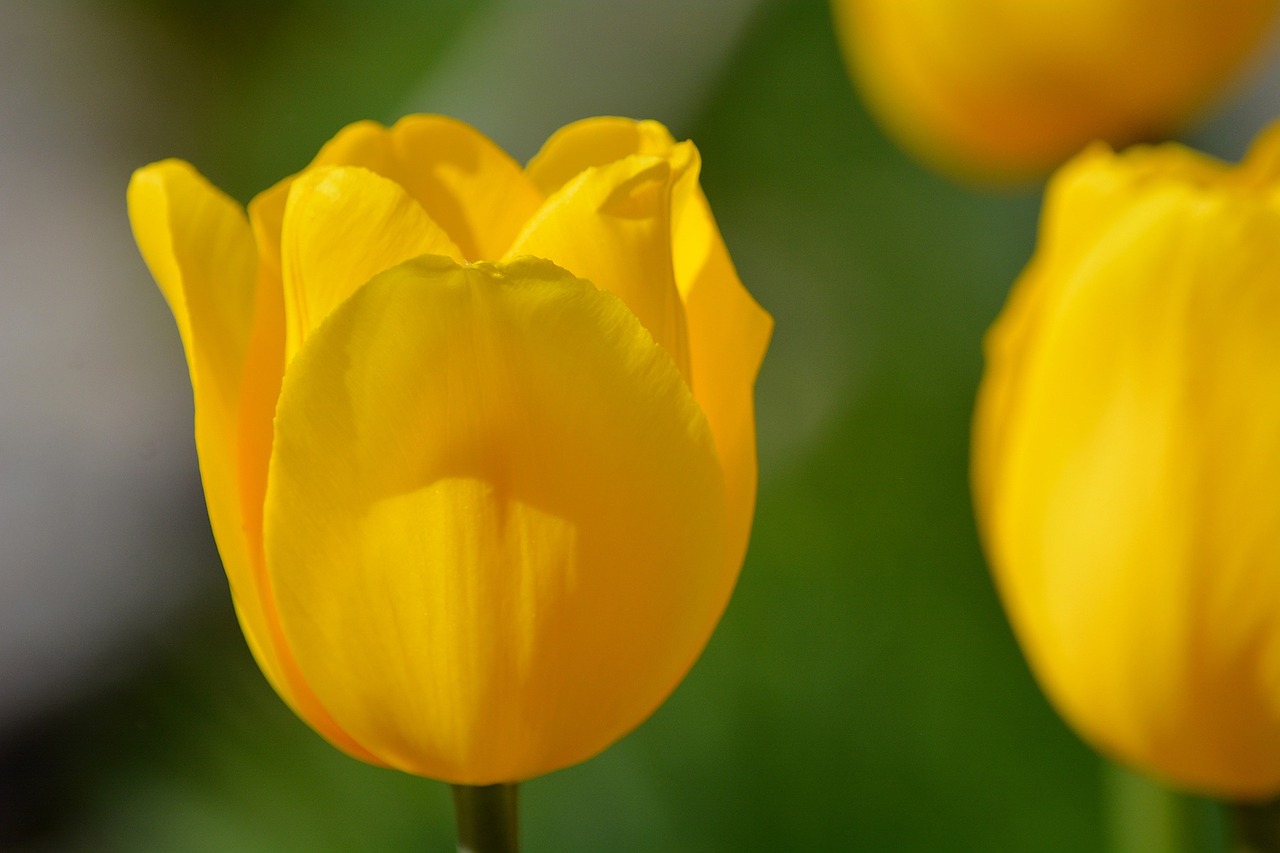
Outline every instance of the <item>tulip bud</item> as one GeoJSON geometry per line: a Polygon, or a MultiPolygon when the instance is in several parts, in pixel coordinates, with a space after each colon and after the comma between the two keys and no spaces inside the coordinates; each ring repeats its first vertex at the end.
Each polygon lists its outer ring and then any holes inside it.
{"type": "Polygon", "coordinates": [[[1053,704],[1086,740],[1104,752],[1187,789],[1244,799],[1280,793],[1280,129],[1279,124],[1260,139],[1242,166],[1230,167],[1173,144],[1116,154],[1097,144],[1065,166],[1049,185],[1038,249],[986,340],[986,366],[974,423],[973,489],[983,540],[1006,609],[1033,670],[1053,704]]]}
{"type": "Polygon", "coordinates": [[[1119,145],[1168,135],[1209,103],[1265,33],[1277,4],[1274,0],[1081,0],[1049,3],[1017,0],[834,0],[836,24],[850,69],[873,114],[902,145],[933,166],[964,177],[994,180],[1023,180],[1044,175],[1096,139],[1119,145]]]}
{"type": "Polygon", "coordinates": [[[183,162],[167,161],[139,169],[129,186],[129,212],[138,246],[175,314],[192,375],[199,460],[211,521],[245,637],[268,680],[295,712],[336,746],[369,761],[468,786],[515,782],[581,761],[610,745],[652,713],[693,665],[727,603],[745,552],[757,488],[752,386],[772,325],[738,280],[698,182],[698,151],[656,123],[596,118],[561,129],[524,170],[472,127],[437,116],[412,116],[389,129],[365,121],[342,130],[307,168],[256,197],[245,213],[183,162]]]}

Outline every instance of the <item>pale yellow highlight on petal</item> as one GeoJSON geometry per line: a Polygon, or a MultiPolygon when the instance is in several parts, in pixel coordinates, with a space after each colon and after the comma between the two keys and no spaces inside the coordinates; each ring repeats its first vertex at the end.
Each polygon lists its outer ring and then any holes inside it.
{"type": "Polygon", "coordinates": [[[457,247],[411,196],[399,185],[371,171],[356,167],[322,167],[309,170],[292,183],[284,216],[281,236],[286,334],[286,364],[293,358],[309,333],[341,302],[376,274],[406,260],[424,254],[439,254],[460,262],[464,261],[457,247]]]}
{"type": "Polygon", "coordinates": [[[722,478],[707,422],[670,358],[620,300],[538,259],[460,268],[442,258],[426,256],[393,269],[367,283],[316,330],[291,366],[281,395],[267,506],[267,562],[278,591],[285,630],[309,683],[342,726],[393,767],[455,782],[479,784],[528,778],[589,758],[634,727],[656,708],[693,664],[724,605],[724,499],[722,478]]]}
{"type": "Polygon", "coordinates": [[[689,352],[684,307],[675,281],[671,250],[671,196],[676,175],[666,159],[635,155],[605,166],[585,170],[557,190],[523,229],[510,248],[508,259],[525,255],[547,259],[621,298],[674,360],[684,376],[689,377],[689,352]]]}
{"type": "Polygon", "coordinates": [[[541,191],[550,195],[587,168],[600,167],[638,154],[669,159],[677,176],[672,191],[672,260],[679,292],[684,303],[689,350],[691,385],[715,436],[726,479],[728,513],[727,562],[736,572],[744,557],[750,533],[758,480],[754,408],[754,383],[772,332],[773,321],[741,284],[699,181],[700,157],[691,143],[677,144],[667,129],[658,122],[606,117],[581,120],[556,131],[525,169],[541,191]]]}
{"type": "Polygon", "coordinates": [[[1000,591],[1030,661],[1055,704],[1094,744],[1183,786],[1236,797],[1272,795],[1280,786],[1280,633],[1272,604],[1280,594],[1274,561],[1280,550],[1280,512],[1273,473],[1280,465],[1280,404],[1257,389],[1280,387],[1280,241],[1280,207],[1269,190],[1206,158],[1145,149],[1119,156],[1100,150],[1081,157],[1060,175],[1047,202],[1046,229],[1060,238],[1045,241],[987,342],[988,367],[974,420],[975,501],[1000,591]]]}

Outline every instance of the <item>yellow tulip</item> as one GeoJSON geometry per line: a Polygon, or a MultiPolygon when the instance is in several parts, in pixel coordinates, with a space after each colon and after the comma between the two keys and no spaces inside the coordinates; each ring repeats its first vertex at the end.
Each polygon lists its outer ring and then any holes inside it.
{"type": "Polygon", "coordinates": [[[835,19],[849,67],[873,114],[902,145],[936,167],[971,179],[1024,180],[1045,174],[1096,139],[1119,145],[1167,134],[1192,118],[1217,94],[1264,35],[1278,3],[1274,0],[919,0],[834,0],[835,19]]]}
{"type": "Polygon", "coordinates": [[[752,385],[773,325],[737,278],[698,181],[699,153],[657,123],[595,118],[559,130],[524,170],[470,126],[439,116],[411,116],[389,129],[367,121],[344,128],[303,171],[256,196],[245,212],[184,162],[168,160],[138,170],[129,185],[128,207],[137,243],[176,319],[189,363],[194,398],[196,443],[211,522],[245,637],[268,680],[292,709],[333,744],[365,760],[467,786],[516,781],[580,762],[610,745],[649,716],[691,668],[727,604],[746,550],[757,484],[752,385]]]}
{"type": "Polygon", "coordinates": [[[985,343],[987,363],[974,422],[974,493],[983,539],[1006,610],[1037,678],[1061,714],[1096,748],[1182,787],[1220,796],[1251,798],[1280,793],[1280,359],[1280,124],[1261,137],[1243,164],[1234,168],[1178,146],[1138,147],[1118,156],[1099,143],[1070,162],[1049,184],[1038,249],[985,343]]]}

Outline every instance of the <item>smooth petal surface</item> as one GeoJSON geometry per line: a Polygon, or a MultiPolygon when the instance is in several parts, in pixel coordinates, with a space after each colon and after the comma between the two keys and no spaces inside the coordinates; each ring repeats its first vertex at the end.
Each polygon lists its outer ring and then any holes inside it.
{"type": "Polygon", "coordinates": [[[281,237],[286,335],[286,364],[296,353],[307,335],[338,305],[374,275],[404,261],[423,254],[436,254],[463,261],[458,248],[401,186],[370,171],[356,167],[321,167],[309,170],[292,183],[284,217],[281,237]]]}
{"type": "Polygon", "coordinates": [[[701,649],[723,606],[724,488],[708,424],[667,352],[656,344],[620,300],[540,260],[460,268],[442,258],[422,258],[392,269],[365,285],[313,333],[287,372],[278,410],[266,516],[268,565],[277,589],[286,634],[308,681],[341,726],[393,767],[473,785],[528,778],[590,757],[644,719],[678,683],[701,649]]]}
{"type": "Polygon", "coordinates": [[[986,544],[1007,609],[1038,678],[1065,717],[1096,746],[1181,785],[1221,796],[1267,797],[1280,789],[1280,618],[1272,604],[1280,597],[1280,508],[1274,474],[1280,467],[1280,403],[1267,391],[1280,385],[1280,198],[1259,179],[1272,149],[1266,146],[1238,171],[1195,159],[1183,149],[1140,150],[1119,158],[1100,149],[1083,156],[1058,178],[1047,203],[1042,247],[987,343],[988,366],[975,419],[975,496],[986,544]]]}

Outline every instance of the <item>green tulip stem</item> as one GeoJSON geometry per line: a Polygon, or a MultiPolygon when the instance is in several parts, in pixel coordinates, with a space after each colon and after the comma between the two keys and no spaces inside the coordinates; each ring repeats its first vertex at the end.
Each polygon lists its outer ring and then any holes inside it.
{"type": "Polygon", "coordinates": [[[517,853],[519,849],[518,828],[518,790],[516,784],[497,784],[484,786],[451,785],[457,826],[458,853],[517,853]]]}
{"type": "Polygon", "coordinates": [[[1109,830],[1109,850],[1113,853],[1189,853],[1201,849],[1196,842],[1198,824],[1195,806],[1189,799],[1137,772],[1107,762],[1104,766],[1104,789],[1106,793],[1109,830]]]}
{"type": "Polygon", "coordinates": [[[1231,805],[1231,810],[1236,832],[1235,853],[1280,853],[1280,799],[1261,802],[1238,802],[1231,805]]]}

